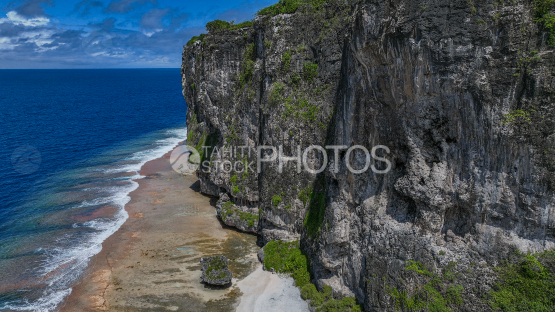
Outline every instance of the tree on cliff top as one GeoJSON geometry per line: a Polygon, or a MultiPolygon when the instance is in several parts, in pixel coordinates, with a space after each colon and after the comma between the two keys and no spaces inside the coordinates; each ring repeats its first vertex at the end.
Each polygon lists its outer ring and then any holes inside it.
{"type": "Polygon", "coordinates": [[[252,27],[253,23],[252,21],[246,21],[242,23],[237,24],[236,25],[234,21],[229,22],[221,20],[213,20],[215,21],[208,22],[206,25],[206,29],[210,32],[215,32],[220,31],[226,29],[232,30],[237,29],[248,27],[252,27]]]}

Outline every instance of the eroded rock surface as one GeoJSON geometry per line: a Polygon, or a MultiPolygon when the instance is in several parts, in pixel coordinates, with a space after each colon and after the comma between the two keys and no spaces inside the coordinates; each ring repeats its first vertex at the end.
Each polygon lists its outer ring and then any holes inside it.
{"type": "Polygon", "coordinates": [[[202,275],[201,277],[204,282],[213,285],[222,286],[230,284],[232,279],[232,272],[228,268],[229,261],[225,256],[219,255],[220,256],[203,257],[200,261],[202,268],[202,275]]]}
{"type": "Polygon", "coordinates": [[[258,233],[259,215],[259,210],[257,206],[252,206],[236,204],[232,202],[226,194],[223,194],[216,205],[217,211],[217,216],[227,225],[235,227],[246,232],[258,233]]]}
{"type": "MultiPolygon", "coordinates": [[[[412,259],[433,271],[452,270],[457,277],[455,283],[463,285],[465,305],[453,308],[463,311],[489,309],[480,296],[491,288],[495,277],[494,267],[516,250],[533,252],[555,247],[555,149],[553,89],[555,85],[553,47],[548,43],[549,33],[536,21],[531,1],[406,0],[386,1],[371,0],[350,2],[328,2],[316,10],[300,9],[294,14],[256,17],[253,27],[212,33],[183,50],[183,92],[188,104],[188,122],[194,143],[203,142],[212,147],[282,145],[284,155],[295,155],[297,145],[361,145],[370,150],[377,145],[387,145],[392,168],[388,174],[365,173],[353,175],[345,165],[345,152],[339,153],[338,171],[334,171],[333,153],[327,155],[331,162],[323,173],[296,172],[296,162],[289,162],[280,174],[278,162],[263,165],[261,172],[231,173],[217,168],[216,161],[233,160],[256,161],[256,155],[208,154],[212,171],[199,173],[204,193],[225,197],[235,205],[261,210],[256,228],[266,241],[301,239],[301,247],[308,253],[316,284],[332,286],[337,295],[353,295],[371,311],[395,311],[395,303],[387,288],[413,291],[419,279],[405,269],[412,259]]],[[[364,155],[354,151],[349,162],[358,168],[364,165],[364,155]]],[[[322,154],[311,154],[308,161],[315,167],[321,166],[322,154]]]]}

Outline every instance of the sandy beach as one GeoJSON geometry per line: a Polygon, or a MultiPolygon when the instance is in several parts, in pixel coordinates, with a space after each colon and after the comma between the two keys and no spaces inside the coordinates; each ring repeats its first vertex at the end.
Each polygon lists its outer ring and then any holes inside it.
{"type": "Polygon", "coordinates": [[[138,180],[139,187],[130,194],[131,200],[125,208],[130,217],[118,231],[104,242],[102,251],[92,259],[88,269],[65,302],[60,311],[271,311],[266,307],[275,306],[278,312],[287,306],[289,311],[308,311],[308,306],[300,297],[300,293],[291,280],[265,271],[255,255],[259,248],[256,236],[239,232],[224,225],[217,219],[214,206],[215,200],[201,194],[196,176],[182,176],[171,169],[168,152],[164,157],[145,163],[140,172],[145,178],[138,180]],[[201,284],[200,257],[221,254],[230,259],[230,269],[233,274],[233,285],[224,289],[201,284]],[[287,305],[275,305],[277,301],[287,305]]]}

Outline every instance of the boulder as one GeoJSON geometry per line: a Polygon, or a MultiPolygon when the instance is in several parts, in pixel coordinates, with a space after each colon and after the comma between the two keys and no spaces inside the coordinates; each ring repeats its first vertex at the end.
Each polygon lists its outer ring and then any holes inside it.
{"type": "Polygon", "coordinates": [[[206,283],[213,285],[223,286],[231,283],[232,277],[232,272],[228,269],[228,265],[229,261],[225,256],[220,255],[218,256],[205,257],[201,258],[202,274],[201,279],[206,283]]]}

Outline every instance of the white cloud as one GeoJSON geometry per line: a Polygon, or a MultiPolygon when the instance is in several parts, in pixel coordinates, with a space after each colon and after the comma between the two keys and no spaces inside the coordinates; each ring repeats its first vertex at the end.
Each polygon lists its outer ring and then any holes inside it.
{"type": "Polygon", "coordinates": [[[14,11],[11,11],[6,14],[7,18],[4,18],[0,19],[0,23],[6,22],[10,22],[16,25],[21,25],[28,26],[32,27],[43,26],[47,25],[50,21],[47,17],[26,18],[22,16],[21,16],[14,11]]]}
{"type": "Polygon", "coordinates": [[[151,32],[145,30],[141,30],[141,31],[145,36],[150,37],[154,34],[163,30],[164,29],[156,29],[152,31],[149,31],[151,32]]]}
{"type": "Polygon", "coordinates": [[[16,36],[10,38],[4,37],[0,37],[0,50],[12,50],[20,44],[20,39],[26,39],[25,42],[33,42],[38,46],[37,52],[43,52],[43,51],[55,49],[57,47],[43,47],[44,45],[52,43],[54,40],[50,37],[57,32],[53,29],[48,29],[41,27],[46,25],[51,21],[47,18],[43,17],[27,19],[19,15],[14,11],[7,12],[7,18],[1,18],[0,23],[10,23],[14,25],[30,27],[25,29],[16,36]]]}
{"type": "Polygon", "coordinates": [[[10,39],[8,38],[1,38],[0,36],[0,50],[13,50],[17,45],[12,44],[10,39]]]}

